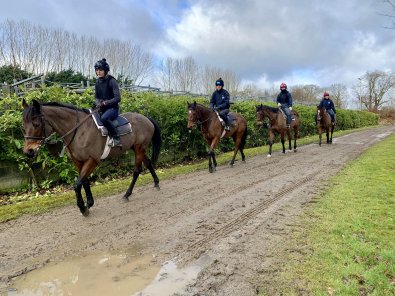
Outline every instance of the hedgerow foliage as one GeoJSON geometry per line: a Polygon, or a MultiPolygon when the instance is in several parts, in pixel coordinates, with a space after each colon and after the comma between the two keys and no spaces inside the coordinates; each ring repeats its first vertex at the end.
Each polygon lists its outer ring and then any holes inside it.
{"type": "MultiPolygon", "coordinates": [[[[189,98],[185,96],[172,96],[166,97],[144,92],[138,93],[122,92],[121,112],[138,112],[154,119],[159,123],[163,142],[159,164],[163,166],[176,162],[188,161],[204,156],[207,150],[206,145],[198,128],[189,132],[187,128],[187,103],[195,100],[200,103],[208,105],[208,98],[189,98]]],[[[17,163],[21,169],[28,169],[26,158],[22,153],[23,142],[22,115],[21,99],[15,96],[0,98],[0,161],[17,163]]],[[[59,183],[72,183],[76,176],[76,171],[66,156],[55,158],[44,148],[30,165],[34,168],[35,174],[39,176],[41,187],[49,187],[54,180],[59,183]]],[[[57,86],[44,87],[26,93],[25,98],[29,103],[34,99],[44,102],[54,101],[73,104],[79,107],[90,108],[93,101],[93,93],[90,89],[80,95],[57,86]]],[[[246,147],[252,147],[266,145],[268,133],[267,128],[257,129],[255,123],[255,107],[261,102],[251,101],[240,101],[231,106],[231,111],[238,112],[246,118],[248,123],[248,134],[246,147]]],[[[337,128],[343,130],[378,124],[378,116],[372,113],[349,110],[337,110],[337,128]]],[[[133,153],[129,153],[120,159],[104,162],[94,173],[93,178],[103,178],[114,175],[119,176],[132,172],[133,153]]],[[[312,124],[316,108],[298,105],[293,107],[301,116],[301,122],[300,137],[315,134],[317,129],[312,124]]],[[[217,148],[221,151],[228,151],[233,149],[233,141],[225,138],[217,148]]]]}

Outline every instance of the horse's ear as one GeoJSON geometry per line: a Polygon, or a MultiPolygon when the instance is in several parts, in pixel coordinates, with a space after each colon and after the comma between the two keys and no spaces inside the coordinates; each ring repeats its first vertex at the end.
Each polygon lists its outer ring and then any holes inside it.
{"type": "Polygon", "coordinates": [[[41,109],[41,105],[40,104],[37,100],[33,99],[32,104],[33,102],[33,107],[38,113],[42,110],[39,109],[41,109]]]}
{"type": "Polygon", "coordinates": [[[196,106],[197,104],[195,100],[194,103],[193,103],[196,108],[196,106]]]}
{"type": "Polygon", "coordinates": [[[191,105],[190,104],[187,100],[187,106],[191,105]]]}
{"type": "Polygon", "coordinates": [[[263,108],[263,104],[261,102],[261,108],[263,108]]]}
{"type": "Polygon", "coordinates": [[[23,97],[22,104],[22,105],[24,109],[28,108],[28,106],[29,106],[24,98],[23,97]]]}

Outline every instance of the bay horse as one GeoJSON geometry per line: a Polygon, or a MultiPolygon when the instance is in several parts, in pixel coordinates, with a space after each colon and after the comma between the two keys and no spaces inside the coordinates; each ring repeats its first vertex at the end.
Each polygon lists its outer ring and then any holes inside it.
{"type": "Polygon", "coordinates": [[[209,173],[215,172],[217,164],[214,151],[222,137],[232,137],[235,143],[235,147],[233,157],[229,164],[230,166],[234,165],[236,155],[239,150],[242,157],[242,161],[245,162],[245,156],[243,150],[246,142],[247,132],[247,122],[245,118],[238,114],[230,111],[229,115],[234,118],[235,122],[231,127],[229,131],[224,130],[224,127],[221,123],[216,112],[205,106],[195,102],[193,103],[188,103],[188,122],[187,126],[190,130],[199,123],[201,126],[201,131],[205,140],[209,146],[209,150],[208,154],[209,158],[209,173]]]}
{"type": "MultiPolygon", "coordinates": [[[[94,205],[94,201],[90,186],[89,177],[101,160],[101,156],[105,147],[107,138],[103,137],[91,117],[89,110],[55,102],[41,103],[34,99],[29,106],[24,98],[22,104],[24,109],[23,118],[24,136],[25,140],[23,150],[24,154],[31,158],[35,157],[40,147],[46,144],[53,133],[58,134],[63,140],[67,155],[71,159],[77,170],[79,175],[74,187],[78,208],[84,216],[89,216],[89,208],[94,205]],[[85,205],[81,192],[83,186],[87,201],[85,205]]],[[[134,151],[135,157],[134,169],[132,182],[122,198],[127,202],[142,169],[142,162],[148,168],[154,180],[154,186],[159,189],[159,180],[155,172],[154,167],[159,155],[161,142],[160,128],[155,121],[140,114],[130,112],[122,114],[130,123],[132,127],[132,132],[121,136],[122,147],[113,147],[107,157],[117,157],[130,149],[134,151]],[[146,151],[152,141],[152,152],[151,159],[147,158],[146,151]]]]}
{"type": "Polygon", "coordinates": [[[336,119],[332,125],[331,115],[327,112],[325,107],[319,108],[317,106],[317,125],[319,136],[319,146],[321,146],[322,142],[322,135],[323,131],[325,131],[327,140],[326,143],[328,144],[332,144],[332,139],[335,126],[336,122],[336,119]],[[330,132],[330,137],[329,135],[330,132]]]}
{"type": "Polygon", "coordinates": [[[276,133],[280,135],[283,151],[282,149],[282,153],[285,154],[285,135],[286,133],[288,138],[289,144],[289,150],[292,150],[291,141],[291,134],[290,130],[293,129],[294,133],[294,152],[297,152],[297,143],[298,133],[300,125],[300,118],[298,113],[294,110],[291,111],[293,118],[291,122],[290,128],[286,128],[286,121],[285,117],[279,108],[275,108],[260,104],[262,105],[256,106],[256,121],[258,126],[262,126],[266,116],[269,120],[269,153],[266,157],[271,157],[272,151],[272,146],[274,142],[274,138],[276,133]]]}

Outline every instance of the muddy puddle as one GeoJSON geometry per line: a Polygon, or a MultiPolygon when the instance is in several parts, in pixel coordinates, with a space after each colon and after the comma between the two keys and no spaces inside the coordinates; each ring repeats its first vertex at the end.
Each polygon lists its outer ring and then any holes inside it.
{"type": "Polygon", "coordinates": [[[54,264],[50,263],[42,268],[34,270],[26,274],[16,278],[14,282],[8,290],[8,296],[40,296],[93,295],[127,295],[129,296],[145,288],[153,280],[160,270],[160,265],[153,263],[153,255],[146,255],[142,256],[137,254],[133,251],[118,253],[107,253],[91,255],[80,257],[73,257],[59,263],[54,264]]]}
{"type": "Polygon", "coordinates": [[[80,295],[89,296],[114,295],[121,296],[125,295],[130,296],[164,296],[173,294],[181,291],[196,278],[199,272],[212,260],[207,256],[203,256],[192,264],[183,268],[178,268],[175,261],[167,261],[160,265],[154,262],[154,255],[139,255],[133,252],[125,252],[121,253],[107,253],[70,258],[58,263],[51,263],[39,269],[34,270],[24,275],[17,277],[7,292],[6,296],[76,296],[80,295]]]}

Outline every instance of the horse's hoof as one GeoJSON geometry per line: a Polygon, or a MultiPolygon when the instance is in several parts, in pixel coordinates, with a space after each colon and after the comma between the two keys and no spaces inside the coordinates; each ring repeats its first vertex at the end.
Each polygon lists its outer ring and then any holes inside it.
{"type": "Polygon", "coordinates": [[[297,149],[294,149],[294,152],[297,152],[297,149]]]}
{"type": "Polygon", "coordinates": [[[230,162],[229,161],[229,165],[228,163],[229,167],[233,167],[234,163],[230,162]]]}
{"type": "Polygon", "coordinates": [[[127,202],[129,202],[129,196],[128,195],[124,195],[122,198],[122,201],[127,202]]]}
{"type": "Polygon", "coordinates": [[[214,168],[213,167],[209,167],[209,172],[212,173],[214,172],[214,168]]]}
{"type": "Polygon", "coordinates": [[[84,217],[88,217],[90,213],[89,208],[86,208],[84,212],[82,212],[82,214],[84,217]]]}
{"type": "Polygon", "coordinates": [[[268,153],[267,158],[270,158],[272,156],[269,154],[268,153]]]}
{"type": "Polygon", "coordinates": [[[154,187],[155,188],[156,188],[158,192],[160,190],[160,188],[159,184],[155,184],[154,187]]]}

